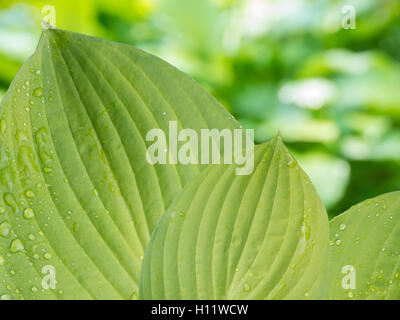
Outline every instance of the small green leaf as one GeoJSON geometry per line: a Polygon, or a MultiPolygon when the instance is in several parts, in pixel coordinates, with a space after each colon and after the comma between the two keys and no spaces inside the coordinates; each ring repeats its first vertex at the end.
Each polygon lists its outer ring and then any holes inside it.
{"type": "Polygon", "coordinates": [[[186,184],[208,165],[150,165],[146,159],[147,148],[154,142],[145,141],[147,133],[155,128],[168,132],[170,121],[176,121],[179,129],[190,128],[199,133],[201,129],[240,129],[239,125],[222,106],[191,79],[161,60],[129,46],[55,29],[45,31],[35,54],[22,68],[13,82],[0,107],[0,296],[29,299],[126,299],[137,296],[140,271],[145,248],[160,217],[186,184]],[[51,267],[55,270],[56,287],[50,289],[42,282],[49,280],[51,267]]]}
{"type": "Polygon", "coordinates": [[[248,176],[236,176],[235,165],[221,165],[208,168],[187,186],[167,211],[161,220],[146,251],[141,277],[140,298],[145,299],[304,299],[321,298],[326,287],[328,255],[328,224],[326,212],[309,179],[299,167],[279,138],[275,138],[272,142],[255,147],[255,168],[253,174],[248,176]]]}
{"type": "Polygon", "coordinates": [[[393,192],[365,201],[353,207],[330,222],[330,239],[331,247],[330,270],[330,283],[325,298],[330,299],[400,299],[400,192],[393,192]]]}

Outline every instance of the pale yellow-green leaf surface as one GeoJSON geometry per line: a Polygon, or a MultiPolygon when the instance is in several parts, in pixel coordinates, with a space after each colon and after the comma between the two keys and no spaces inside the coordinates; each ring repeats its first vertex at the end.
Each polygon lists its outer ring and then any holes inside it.
{"type": "Polygon", "coordinates": [[[145,138],[150,129],[158,128],[168,132],[169,121],[177,121],[178,129],[191,128],[197,131],[208,128],[240,128],[238,124],[220,104],[193,81],[176,69],[159,59],[132,47],[82,35],[56,29],[44,31],[36,52],[23,66],[0,105],[0,296],[4,299],[126,299],[137,297],[141,264],[145,249],[158,220],[183,187],[206,166],[202,165],[150,165],[146,160],[146,151],[150,144],[145,138]],[[45,289],[49,282],[49,265],[56,271],[56,288],[45,289]]]}
{"type": "Polygon", "coordinates": [[[363,202],[353,207],[330,222],[330,239],[331,247],[330,270],[330,282],[325,299],[356,299],[360,300],[371,299],[387,299],[396,300],[400,299],[400,192],[392,192],[363,202]]]}
{"type": "Polygon", "coordinates": [[[140,299],[317,299],[322,297],[326,286],[328,255],[328,221],[326,211],[309,179],[296,162],[278,137],[271,142],[255,147],[255,170],[250,176],[239,176],[235,174],[236,165],[221,165],[208,168],[189,184],[171,206],[161,220],[147,249],[142,270],[140,292],[140,299]]]}

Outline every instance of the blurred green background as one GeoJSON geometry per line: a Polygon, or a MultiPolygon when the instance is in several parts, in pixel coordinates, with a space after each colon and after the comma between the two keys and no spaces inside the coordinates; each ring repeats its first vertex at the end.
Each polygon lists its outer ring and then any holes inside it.
{"type": "Polygon", "coordinates": [[[254,128],[257,142],[264,142],[280,132],[290,149],[310,176],[332,217],[368,197],[400,189],[400,0],[318,1],[294,0],[114,0],[16,1],[0,0],[0,99],[21,65],[34,50],[41,31],[41,11],[44,5],[53,5],[56,10],[56,27],[135,45],[170,62],[197,80],[219,99],[246,128],[254,128]],[[342,28],[343,5],[353,5],[357,13],[356,30],[342,28]]]}

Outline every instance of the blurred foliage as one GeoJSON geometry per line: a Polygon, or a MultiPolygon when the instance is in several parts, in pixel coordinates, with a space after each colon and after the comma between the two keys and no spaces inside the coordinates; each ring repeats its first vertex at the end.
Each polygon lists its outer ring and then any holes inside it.
{"type": "Polygon", "coordinates": [[[196,79],[221,101],[246,128],[255,128],[257,142],[267,141],[279,131],[311,178],[332,216],[360,201],[379,194],[400,189],[400,2],[396,0],[323,0],[317,1],[295,0],[122,0],[18,1],[0,0],[0,98],[21,65],[33,51],[40,35],[41,11],[44,5],[54,5],[57,27],[136,45],[167,60],[196,79]],[[342,24],[344,5],[353,5],[356,10],[356,29],[343,29],[342,24]]]}

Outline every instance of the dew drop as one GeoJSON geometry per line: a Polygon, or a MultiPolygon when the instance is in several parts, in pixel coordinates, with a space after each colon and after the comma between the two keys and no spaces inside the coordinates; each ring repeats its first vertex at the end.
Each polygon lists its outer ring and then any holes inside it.
{"type": "Polygon", "coordinates": [[[44,257],[46,260],[50,260],[52,258],[52,254],[50,253],[45,253],[44,257]]]}
{"type": "Polygon", "coordinates": [[[377,290],[375,288],[371,286],[370,288],[369,286],[369,290],[372,294],[373,293],[377,290]]]}
{"type": "Polygon", "coordinates": [[[39,87],[40,88],[37,88],[34,90],[32,95],[35,97],[38,97],[39,98],[43,96],[43,88],[39,87]]]}
{"type": "Polygon", "coordinates": [[[24,251],[24,246],[21,241],[20,239],[17,239],[13,240],[10,247],[10,251],[13,253],[21,252],[24,251]]]}
{"type": "Polygon", "coordinates": [[[5,264],[5,260],[3,256],[0,255],[0,266],[3,266],[5,264]]]}
{"type": "Polygon", "coordinates": [[[340,246],[342,242],[340,239],[337,239],[335,243],[336,243],[337,246],[340,246]]]}
{"type": "Polygon", "coordinates": [[[186,218],[186,213],[183,212],[179,212],[179,216],[183,218],[186,218]]]}
{"type": "Polygon", "coordinates": [[[4,296],[3,294],[0,298],[2,300],[11,300],[11,299],[10,295],[6,294],[4,296]]]}
{"type": "Polygon", "coordinates": [[[26,191],[26,195],[28,198],[32,198],[31,199],[35,197],[35,195],[33,191],[32,190],[28,190],[26,191]]]}
{"type": "Polygon", "coordinates": [[[296,166],[296,162],[291,156],[290,159],[287,164],[287,167],[291,168],[295,168],[296,166]]]}
{"type": "Polygon", "coordinates": [[[345,230],[346,226],[345,224],[340,224],[339,228],[341,231],[345,230]]]}
{"type": "Polygon", "coordinates": [[[0,236],[4,237],[8,237],[10,233],[11,227],[11,225],[7,222],[3,222],[0,226],[0,236]]]}
{"type": "Polygon", "coordinates": [[[28,220],[33,219],[34,217],[34,212],[32,208],[26,208],[24,211],[24,218],[28,220]]]}
{"type": "Polygon", "coordinates": [[[244,291],[248,292],[250,289],[250,288],[249,284],[245,283],[244,286],[244,291]]]}
{"type": "Polygon", "coordinates": [[[131,296],[131,300],[137,300],[138,296],[138,295],[136,291],[134,291],[131,296]]]}
{"type": "Polygon", "coordinates": [[[15,213],[18,209],[18,204],[15,199],[13,195],[11,194],[7,194],[4,196],[4,200],[7,205],[12,208],[15,213]]]}

